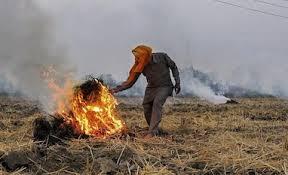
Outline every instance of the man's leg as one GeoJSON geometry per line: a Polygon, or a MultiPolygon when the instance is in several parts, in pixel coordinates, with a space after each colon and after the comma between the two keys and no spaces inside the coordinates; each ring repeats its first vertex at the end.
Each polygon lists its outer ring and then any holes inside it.
{"type": "Polygon", "coordinates": [[[148,125],[149,127],[150,125],[151,116],[152,112],[153,102],[148,102],[150,103],[144,103],[143,105],[145,118],[148,125]]]}
{"type": "Polygon", "coordinates": [[[158,127],[161,121],[162,117],[162,109],[164,104],[166,100],[171,94],[173,89],[170,87],[161,87],[157,92],[157,93],[153,102],[151,118],[150,122],[149,131],[152,134],[157,134],[158,132],[158,127]]]}
{"type": "Polygon", "coordinates": [[[155,90],[157,89],[153,88],[146,88],[145,93],[145,95],[143,101],[143,105],[145,118],[149,127],[150,124],[151,118],[152,113],[153,101],[155,97],[155,90]]]}

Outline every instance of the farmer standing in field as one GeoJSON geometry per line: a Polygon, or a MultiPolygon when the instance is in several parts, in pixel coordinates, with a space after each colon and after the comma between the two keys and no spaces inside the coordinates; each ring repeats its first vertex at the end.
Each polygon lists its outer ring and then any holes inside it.
{"type": "Polygon", "coordinates": [[[147,122],[149,126],[149,131],[146,137],[151,137],[157,135],[159,132],[158,127],[161,121],[162,115],[162,108],[167,98],[172,95],[173,89],[174,88],[177,95],[180,91],[180,81],[179,72],[177,67],[174,61],[165,53],[152,53],[152,49],[148,46],[140,45],[131,51],[135,57],[135,63],[129,72],[129,76],[127,80],[120,85],[110,90],[113,93],[117,93],[124,90],[131,88],[135,83],[141,74],[142,73],[146,77],[148,85],[147,85],[143,102],[144,112],[145,117],[147,122]],[[173,86],[170,75],[170,68],[175,80],[175,86],[173,86]]]}

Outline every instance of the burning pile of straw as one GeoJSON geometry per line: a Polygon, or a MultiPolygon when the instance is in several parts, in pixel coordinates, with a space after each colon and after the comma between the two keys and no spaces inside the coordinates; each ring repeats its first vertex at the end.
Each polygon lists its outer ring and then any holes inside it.
{"type": "Polygon", "coordinates": [[[119,134],[123,134],[126,129],[125,123],[119,116],[116,111],[117,101],[109,91],[109,89],[99,80],[90,75],[86,80],[86,81],[79,85],[73,87],[71,83],[67,83],[69,80],[68,78],[66,84],[62,89],[56,82],[56,81],[50,78],[48,82],[49,87],[54,91],[53,96],[53,100],[56,105],[56,110],[54,114],[49,116],[54,120],[51,122],[45,120],[47,119],[37,119],[34,123],[34,138],[37,140],[47,139],[49,135],[62,138],[68,137],[91,136],[98,138],[105,138],[119,134]]]}

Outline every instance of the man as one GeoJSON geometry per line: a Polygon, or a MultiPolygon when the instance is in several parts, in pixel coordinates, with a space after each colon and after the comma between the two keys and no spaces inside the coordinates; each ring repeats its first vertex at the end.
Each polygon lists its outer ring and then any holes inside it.
{"type": "Polygon", "coordinates": [[[162,108],[167,98],[172,95],[173,89],[174,88],[177,95],[181,91],[180,84],[179,71],[174,61],[165,53],[152,53],[152,49],[148,46],[142,45],[138,45],[132,52],[135,57],[135,63],[129,72],[129,76],[127,80],[120,85],[115,88],[111,89],[111,93],[117,93],[121,91],[125,90],[133,86],[141,74],[141,73],[146,77],[148,85],[147,85],[143,102],[144,114],[147,122],[149,126],[149,131],[146,137],[151,137],[158,134],[158,127],[161,121],[162,115],[162,108]],[[174,87],[170,77],[170,69],[172,73],[175,80],[175,85],[174,87]]]}

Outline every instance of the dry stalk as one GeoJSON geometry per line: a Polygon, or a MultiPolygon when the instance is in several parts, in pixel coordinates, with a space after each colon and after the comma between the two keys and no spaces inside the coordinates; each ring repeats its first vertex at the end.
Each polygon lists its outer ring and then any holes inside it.
{"type": "Polygon", "coordinates": [[[56,171],[47,173],[47,175],[58,174],[68,168],[67,166],[65,167],[64,167],[56,171]]]}
{"type": "Polygon", "coordinates": [[[46,173],[50,173],[48,171],[41,167],[41,165],[40,165],[33,160],[29,158],[27,159],[29,160],[39,169],[45,172],[46,173]]]}
{"type": "Polygon", "coordinates": [[[124,151],[125,151],[127,145],[125,144],[117,160],[117,163],[115,164],[119,165],[120,161],[124,151]]]}

